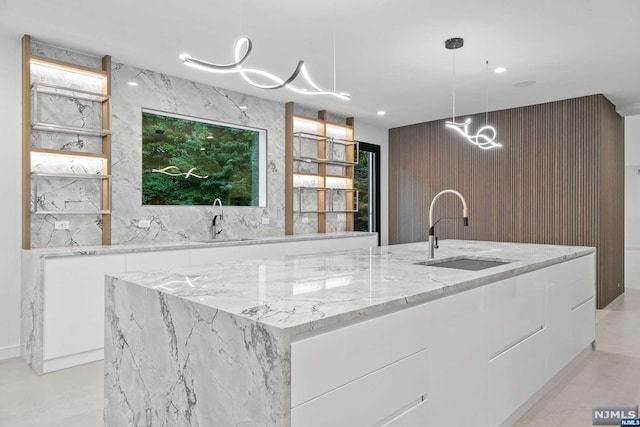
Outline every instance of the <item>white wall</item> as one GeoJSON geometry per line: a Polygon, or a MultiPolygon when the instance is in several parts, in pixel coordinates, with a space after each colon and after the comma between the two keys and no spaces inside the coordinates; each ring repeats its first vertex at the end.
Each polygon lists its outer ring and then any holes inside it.
{"type": "Polygon", "coordinates": [[[625,286],[628,288],[635,288],[640,289],[640,115],[630,116],[625,118],[625,286]]]}
{"type": "Polygon", "coordinates": [[[355,139],[365,142],[380,145],[381,168],[380,183],[381,200],[380,201],[381,228],[380,232],[381,238],[381,245],[388,245],[388,231],[389,227],[388,220],[389,207],[388,198],[388,193],[389,189],[388,184],[389,171],[388,164],[389,151],[388,136],[388,129],[378,127],[358,121],[356,116],[355,131],[355,139]]]}
{"type": "Polygon", "coordinates": [[[2,173],[0,180],[0,350],[0,359],[19,356],[20,330],[20,259],[21,237],[21,121],[21,50],[20,36],[8,35],[0,31],[0,102],[0,132],[2,144],[2,155],[0,155],[0,169],[2,173]]]}

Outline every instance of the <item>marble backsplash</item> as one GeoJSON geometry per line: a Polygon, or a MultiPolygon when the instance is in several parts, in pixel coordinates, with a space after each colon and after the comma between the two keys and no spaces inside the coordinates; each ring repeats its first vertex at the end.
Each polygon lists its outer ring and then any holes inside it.
{"type": "MultiPolygon", "coordinates": [[[[285,117],[283,104],[119,63],[113,63],[111,87],[112,175],[111,181],[112,244],[182,241],[211,239],[212,206],[142,206],[142,157],[141,137],[143,108],[231,123],[267,130],[267,207],[224,207],[224,221],[218,226],[224,231],[217,237],[224,239],[276,236],[284,234],[285,190],[284,161],[285,117]],[[149,220],[150,228],[140,228],[140,220],[149,220]],[[133,80],[138,86],[129,85],[133,80]]],[[[62,213],[51,215],[32,215],[32,247],[80,246],[100,244],[102,223],[99,215],[70,215],[62,213]],[[55,230],[54,223],[61,220],[70,221],[70,230],[55,230]]],[[[38,199],[33,198],[31,205],[41,210],[61,210],[98,208],[101,188],[98,180],[70,180],[38,178],[38,199]]],[[[52,95],[42,95],[36,111],[40,121],[89,128],[100,128],[100,107],[94,102],[52,95]]],[[[31,140],[34,147],[97,153],[102,151],[101,137],[33,131],[31,140]]],[[[96,68],[102,66],[99,58],[34,42],[32,48],[34,54],[96,68]]],[[[46,82],[87,90],[100,91],[93,81],[81,81],[81,75],[51,77],[34,68],[31,78],[37,82],[46,82]]],[[[294,233],[299,234],[317,233],[317,213],[295,213],[294,218],[294,233]]],[[[339,215],[328,213],[327,218],[327,231],[340,231],[345,229],[344,221],[339,215]]],[[[303,210],[318,210],[317,194],[308,193],[302,196],[303,210]]],[[[74,173],[80,169],[78,159],[64,166],[74,173]]],[[[303,106],[297,113],[313,116],[312,109],[303,106]]],[[[331,116],[332,121],[342,123],[344,118],[331,116]]],[[[93,170],[80,173],[100,173],[93,170]]],[[[295,203],[301,200],[294,194],[295,203]]]]}

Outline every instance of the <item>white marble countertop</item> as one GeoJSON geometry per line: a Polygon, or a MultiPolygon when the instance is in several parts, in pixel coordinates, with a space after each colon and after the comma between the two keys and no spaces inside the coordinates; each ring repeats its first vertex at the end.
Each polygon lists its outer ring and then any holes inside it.
{"type": "Polygon", "coordinates": [[[339,252],[278,258],[245,260],[191,267],[162,272],[126,273],[113,275],[127,283],[151,288],[207,306],[284,330],[294,339],[317,329],[331,328],[357,318],[391,311],[511,277],[595,252],[595,248],[475,241],[443,240],[436,252],[436,260],[453,259],[463,256],[473,258],[509,261],[507,264],[479,271],[470,271],[420,265],[415,263],[427,261],[427,242],[339,252]]]}
{"type": "Polygon", "coordinates": [[[298,235],[286,235],[225,240],[221,239],[217,240],[205,239],[201,241],[183,241],[156,243],[144,243],[86,246],[30,249],[25,251],[44,258],[86,255],[102,255],[124,253],[146,252],[217,247],[225,246],[254,245],[294,241],[304,241],[373,236],[377,233],[361,232],[336,232],[332,233],[325,233],[298,235]]]}

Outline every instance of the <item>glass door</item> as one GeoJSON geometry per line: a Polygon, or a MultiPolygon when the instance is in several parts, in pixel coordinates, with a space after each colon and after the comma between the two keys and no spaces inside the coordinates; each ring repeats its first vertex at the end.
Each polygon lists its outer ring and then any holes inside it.
{"type": "MultiPolygon", "coordinates": [[[[355,213],[354,222],[354,231],[360,231],[379,232],[380,226],[379,206],[380,202],[380,146],[361,142],[359,145],[359,160],[355,167],[355,176],[354,185],[359,194],[358,212],[355,213]]],[[[380,234],[378,234],[378,244],[380,244],[380,234]]]]}

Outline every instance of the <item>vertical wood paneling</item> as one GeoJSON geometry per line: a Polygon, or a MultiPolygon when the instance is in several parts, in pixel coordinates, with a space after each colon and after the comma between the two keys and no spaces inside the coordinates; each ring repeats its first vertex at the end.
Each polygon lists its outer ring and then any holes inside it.
{"type": "MultiPolygon", "coordinates": [[[[390,129],[389,236],[392,244],[427,240],[428,210],[431,199],[441,190],[451,188],[460,191],[466,198],[470,212],[470,227],[463,227],[461,221],[442,221],[436,228],[436,235],[442,238],[592,246],[598,247],[598,307],[603,307],[620,294],[623,288],[624,213],[624,122],[610,102],[602,94],[490,113],[489,119],[497,128],[503,148],[491,150],[478,149],[444,127],[443,120],[390,129]]],[[[461,216],[461,207],[456,197],[446,195],[435,208],[435,216],[461,216]]],[[[471,116],[476,127],[484,123],[484,114],[471,116]]]]}

